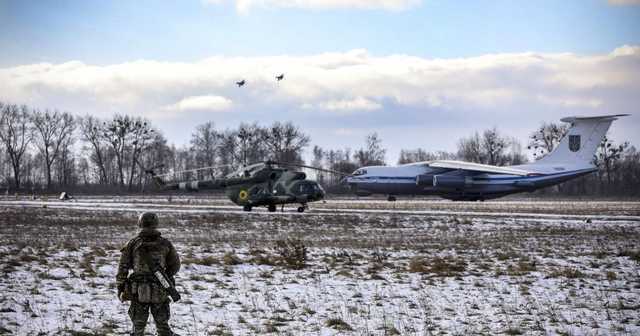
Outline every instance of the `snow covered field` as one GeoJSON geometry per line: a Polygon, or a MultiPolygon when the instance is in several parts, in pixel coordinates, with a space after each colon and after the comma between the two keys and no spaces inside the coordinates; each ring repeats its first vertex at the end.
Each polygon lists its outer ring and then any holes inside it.
{"type": "MultiPolygon", "coordinates": [[[[311,211],[300,215],[288,207],[284,213],[244,212],[225,200],[214,198],[149,198],[115,198],[81,198],[77,202],[0,200],[0,335],[125,335],[130,327],[126,309],[115,297],[114,277],[120,248],[136,232],[135,219],[140,210],[159,211],[163,234],[174,242],[184,262],[176,282],[184,300],[172,305],[174,330],[182,335],[252,335],[269,333],[287,335],[372,335],[489,334],[640,335],[640,202],[502,201],[477,203],[419,200],[389,203],[377,200],[339,200],[311,204],[311,211]]],[[[150,322],[149,335],[155,330],[150,322]]]]}

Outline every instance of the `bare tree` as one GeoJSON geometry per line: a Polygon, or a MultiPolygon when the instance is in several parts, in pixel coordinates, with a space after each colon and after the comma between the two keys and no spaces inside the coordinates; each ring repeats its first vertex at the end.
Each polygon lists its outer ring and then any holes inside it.
{"type": "Polygon", "coordinates": [[[62,146],[68,138],[72,136],[75,126],[73,116],[68,113],[61,113],[57,111],[52,111],[46,110],[43,112],[35,110],[32,115],[32,121],[35,132],[35,141],[36,146],[43,155],[45,165],[46,183],[47,189],[51,189],[51,168],[53,164],[58,158],[62,146]]]}
{"type": "Polygon", "coordinates": [[[192,135],[191,142],[191,149],[195,154],[196,164],[203,166],[211,166],[215,165],[218,148],[221,139],[221,135],[216,131],[213,122],[208,122],[197,126],[195,131],[192,135]]]}
{"type": "Polygon", "coordinates": [[[312,151],[313,155],[313,159],[311,163],[312,166],[320,168],[323,168],[323,162],[326,154],[324,150],[320,147],[316,145],[316,146],[313,147],[312,151]]]}
{"type": "Polygon", "coordinates": [[[266,153],[264,141],[264,137],[265,130],[260,127],[255,122],[251,125],[243,123],[241,124],[235,134],[237,142],[235,157],[235,161],[237,161],[244,165],[264,160],[266,157],[266,153]]]}
{"type": "MultiPolygon", "coordinates": [[[[327,155],[327,159],[330,169],[348,174],[353,173],[358,167],[358,163],[354,162],[352,157],[350,148],[346,148],[343,150],[332,150],[328,151],[327,155]]],[[[332,180],[332,184],[333,183],[337,182],[332,180]]]]}
{"type": "Polygon", "coordinates": [[[526,156],[523,152],[521,143],[515,138],[511,138],[508,142],[509,153],[506,154],[506,160],[505,165],[518,165],[526,163],[528,161],[526,156]]]}
{"type": "Polygon", "coordinates": [[[225,167],[222,170],[225,175],[231,171],[233,166],[238,165],[239,161],[236,154],[238,150],[238,137],[235,131],[227,130],[221,134],[220,146],[218,153],[219,155],[220,163],[224,165],[229,165],[229,168],[225,167]]]}
{"type": "Polygon", "coordinates": [[[75,173],[75,169],[76,159],[75,154],[73,151],[73,145],[76,139],[73,137],[67,137],[61,147],[59,154],[59,158],[56,160],[55,165],[57,168],[57,172],[58,184],[61,185],[68,186],[76,184],[78,179],[75,173]]]}
{"type": "Polygon", "coordinates": [[[505,160],[503,153],[508,144],[508,140],[504,138],[499,134],[498,130],[494,127],[495,128],[489,129],[484,131],[481,141],[481,147],[487,164],[492,165],[503,165],[505,160]]]}
{"type": "Polygon", "coordinates": [[[504,152],[510,144],[509,140],[501,135],[498,130],[495,128],[485,130],[480,137],[477,131],[470,137],[460,139],[458,143],[458,158],[465,161],[494,165],[502,165],[511,163],[511,157],[504,152]]]}
{"type": "Polygon", "coordinates": [[[112,120],[104,124],[103,129],[103,136],[109,144],[113,150],[116,160],[118,172],[118,179],[121,186],[125,186],[125,168],[129,167],[128,185],[131,190],[134,177],[137,167],[136,162],[141,152],[145,147],[148,141],[153,138],[154,131],[150,126],[147,121],[134,117],[116,115],[112,120]]]}
{"type": "Polygon", "coordinates": [[[462,160],[470,162],[483,163],[484,161],[480,137],[476,131],[471,137],[465,138],[460,139],[458,143],[458,157],[462,160]]]}
{"type": "MultiPolygon", "coordinates": [[[[4,150],[0,150],[0,186],[2,186],[5,184],[9,185],[8,184],[8,180],[7,167],[8,158],[5,158],[5,152],[4,150]]],[[[0,105],[0,109],[2,108],[0,105]]]]}
{"type": "Polygon", "coordinates": [[[21,168],[23,157],[32,139],[32,134],[28,108],[25,106],[18,107],[17,105],[9,104],[0,106],[0,140],[4,145],[10,158],[13,171],[15,188],[19,189],[21,185],[21,168]]]}
{"type": "Polygon", "coordinates": [[[118,172],[118,178],[120,186],[124,186],[124,154],[126,143],[126,139],[130,131],[131,117],[116,115],[111,121],[103,123],[103,136],[112,148],[115,155],[118,172]]]}
{"type": "Polygon", "coordinates": [[[138,118],[131,123],[130,136],[130,159],[129,164],[130,168],[128,186],[129,190],[132,190],[135,174],[138,167],[139,158],[143,150],[147,149],[148,145],[154,137],[155,131],[146,120],[138,118]]]}
{"type": "Polygon", "coordinates": [[[398,164],[405,164],[430,160],[429,153],[420,148],[412,150],[401,149],[398,160],[398,164]]]}
{"type": "MultiPolygon", "coordinates": [[[[313,159],[311,163],[312,166],[319,168],[323,168],[323,163],[325,155],[326,154],[322,148],[317,145],[313,147],[312,151],[313,155],[313,159]]],[[[325,178],[323,172],[319,171],[316,173],[317,179],[317,181],[322,184],[324,184],[325,180],[325,178]]]]}
{"type": "Polygon", "coordinates": [[[622,159],[617,170],[617,182],[619,180],[617,192],[628,195],[640,195],[640,152],[637,151],[635,147],[630,145],[625,151],[622,159]]]}
{"type": "MultiPolygon", "coordinates": [[[[165,137],[159,132],[154,132],[154,137],[147,147],[148,149],[143,152],[139,161],[141,163],[146,167],[151,168],[160,169],[160,172],[163,172],[164,167],[169,166],[171,162],[172,151],[168,145],[165,137]]],[[[141,172],[138,176],[138,184],[144,191],[145,184],[151,181],[148,175],[141,172]]]]}
{"type": "Polygon", "coordinates": [[[99,119],[88,115],[80,120],[80,129],[82,140],[88,143],[91,148],[91,153],[90,157],[91,159],[97,167],[99,172],[99,183],[104,184],[108,183],[107,171],[105,166],[103,141],[104,137],[103,123],[99,119]]]}
{"type": "Polygon", "coordinates": [[[263,138],[269,154],[276,161],[300,163],[302,161],[301,156],[301,150],[309,145],[310,138],[299,130],[299,128],[295,126],[290,122],[284,123],[277,122],[263,132],[263,138]]]}
{"type": "Polygon", "coordinates": [[[452,160],[457,158],[457,155],[455,153],[451,153],[444,151],[432,152],[428,152],[420,148],[413,150],[406,150],[404,149],[400,151],[400,155],[399,157],[398,164],[404,164],[418,162],[437,160],[452,160]]]}
{"type": "Polygon", "coordinates": [[[236,133],[238,141],[240,151],[237,156],[237,160],[241,162],[244,166],[248,164],[248,154],[251,141],[251,138],[254,137],[254,133],[251,127],[247,125],[242,124],[236,133]]]}
{"type": "Polygon", "coordinates": [[[386,150],[381,147],[382,141],[376,132],[367,135],[365,142],[365,147],[358,150],[354,155],[355,158],[360,166],[380,165],[384,165],[386,150]]]}
{"type": "Polygon", "coordinates": [[[543,122],[539,129],[532,133],[529,138],[527,149],[533,150],[533,157],[537,160],[542,158],[554,150],[566,132],[568,128],[567,126],[553,123],[549,123],[543,122]]]}
{"type": "Polygon", "coordinates": [[[87,185],[91,184],[90,171],[90,166],[89,162],[85,157],[81,157],[79,160],[78,167],[78,177],[81,182],[81,184],[86,185],[87,185]]]}
{"type": "Polygon", "coordinates": [[[608,185],[612,185],[613,172],[616,167],[616,165],[621,158],[625,150],[629,147],[629,143],[625,142],[617,146],[606,136],[605,136],[599,145],[596,153],[594,156],[594,164],[605,171],[604,172],[607,178],[608,185]]]}

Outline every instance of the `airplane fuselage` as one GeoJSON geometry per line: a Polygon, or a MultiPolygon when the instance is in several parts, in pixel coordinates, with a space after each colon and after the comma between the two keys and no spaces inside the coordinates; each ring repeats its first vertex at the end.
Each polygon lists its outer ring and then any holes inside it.
{"type": "Polygon", "coordinates": [[[360,174],[348,177],[347,181],[352,191],[358,195],[363,196],[374,194],[401,195],[435,195],[454,200],[480,200],[491,199],[515,193],[532,191],[564,182],[596,171],[596,167],[585,167],[579,169],[546,173],[541,172],[523,176],[516,175],[483,173],[457,169],[432,168],[424,164],[411,164],[395,167],[379,166],[367,167],[360,170],[360,174]]]}
{"type": "Polygon", "coordinates": [[[618,118],[627,115],[607,115],[605,116],[569,117],[560,120],[572,124],[555,148],[543,158],[531,163],[508,167],[449,160],[435,160],[402,165],[393,167],[383,166],[374,166],[358,168],[346,181],[357,195],[379,194],[396,195],[436,195],[455,200],[485,200],[521,192],[532,191],[561,183],[597,171],[593,163],[593,159],[612,122],[618,118]]]}

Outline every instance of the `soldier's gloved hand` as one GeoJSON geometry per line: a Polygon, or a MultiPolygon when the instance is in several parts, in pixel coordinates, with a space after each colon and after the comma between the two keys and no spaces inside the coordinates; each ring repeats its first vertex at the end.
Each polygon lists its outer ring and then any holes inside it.
{"type": "Polygon", "coordinates": [[[125,284],[119,284],[117,287],[117,296],[118,298],[121,302],[124,301],[124,296],[125,284]]]}

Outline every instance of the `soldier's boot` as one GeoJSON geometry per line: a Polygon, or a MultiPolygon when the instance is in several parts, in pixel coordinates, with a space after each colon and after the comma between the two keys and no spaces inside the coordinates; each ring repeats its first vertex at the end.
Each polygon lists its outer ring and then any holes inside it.
{"type": "Polygon", "coordinates": [[[143,336],[145,335],[145,331],[146,323],[144,324],[134,323],[134,325],[132,335],[135,336],[143,336]]]}
{"type": "Polygon", "coordinates": [[[167,324],[163,326],[156,324],[156,327],[158,336],[177,336],[177,334],[173,333],[167,324]]]}
{"type": "Polygon", "coordinates": [[[158,336],[177,336],[177,334],[173,333],[167,324],[166,328],[161,328],[163,329],[156,327],[158,336]]]}
{"type": "Polygon", "coordinates": [[[134,324],[133,332],[130,334],[133,336],[144,336],[145,334],[145,329],[146,325],[138,325],[134,324]]]}

